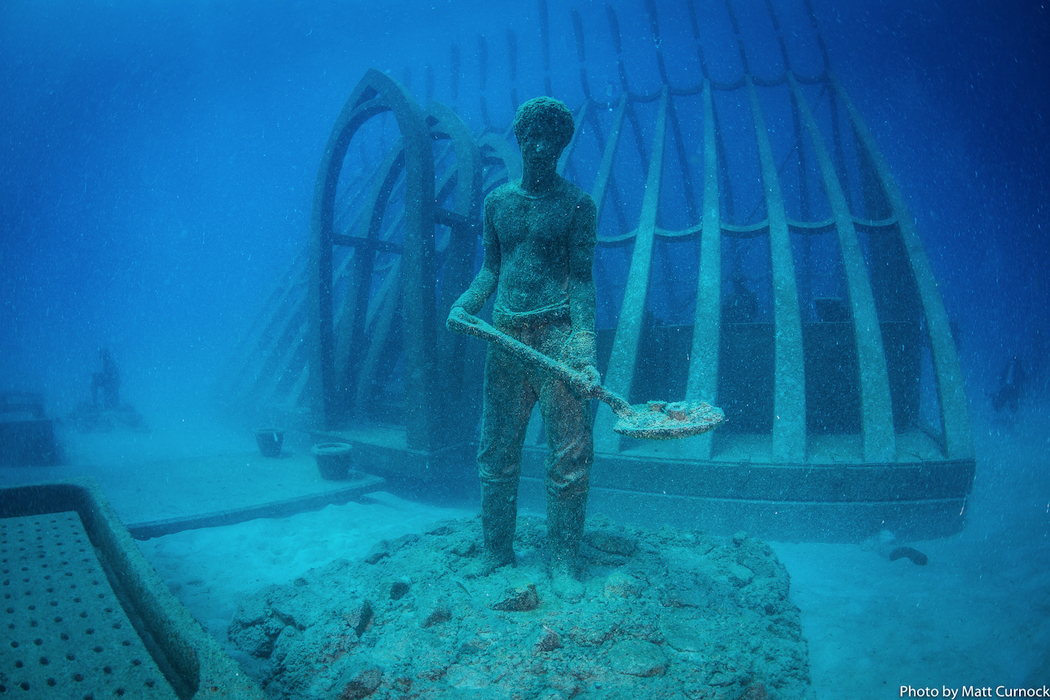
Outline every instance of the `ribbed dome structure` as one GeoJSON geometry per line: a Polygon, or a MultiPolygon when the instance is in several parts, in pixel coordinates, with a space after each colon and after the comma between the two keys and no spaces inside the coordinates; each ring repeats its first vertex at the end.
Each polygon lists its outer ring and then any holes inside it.
{"type": "MultiPolygon", "coordinates": [[[[693,46],[662,39],[656,2],[644,2],[657,82],[634,85],[617,13],[609,4],[600,36],[615,57],[617,82],[593,92],[583,17],[572,12],[576,56],[552,56],[545,2],[540,2],[542,62],[547,92],[573,106],[577,130],[560,163],[561,173],[591,193],[600,208],[596,260],[600,367],[607,386],[636,404],[649,399],[703,399],[724,408],[727,420],[716,432],[687,440],[656,443],[622,438],[612,431],[615,415],[602,404],[596,415],[592,510],[624,511],[657,508],[674,524],[787,538],[834,540],[863,538],[885,527],[905,538],[943,536],[961,529],[975,465],[967,404],[949,322],[912,215],[869,130],[832,70],[809,2],[785,11],[805,21],[785,33],[772,0],[765,3],[764,33],[771,45],[751,46],[731,0],[716,10],[684,0],[678,16],[689,17],[693,46]],[[715,76],[705,57],[702,26],[721,21],[739,57],[736,77],[715,76]],[[551,61],[579,64],[578,100],[552,90],[551,61]],[[818,56],[810,73],[794,69],[794,50],[818,56]]],[[[521,173],[510,125],[491,124],[489,105],[495,102],[483,37],[478,48],[481,123],[473,128],[452,109],[432,100],[433,72],[427,70],[426,108],[402,84],[373,69],[363,77],[336,121],[320,166],[315,195],[311,250],[292,265],[226,373],[222,394],[235,404],[280,410],[285,419],[352,443],[373,458],[376,471],[471,478],[483,359],[481,343],[446,333],[443,318],[480,263],[480,213],[485,194],[521,173]]],[[[524,489],[541,497],[542,429],[532,428],[524,489]]],[[[517,103],[518,38],[508,32],[511,102],[517,103]]],[[[462,52],[454,45],[452,93],[456,98],[462,52]]]]}

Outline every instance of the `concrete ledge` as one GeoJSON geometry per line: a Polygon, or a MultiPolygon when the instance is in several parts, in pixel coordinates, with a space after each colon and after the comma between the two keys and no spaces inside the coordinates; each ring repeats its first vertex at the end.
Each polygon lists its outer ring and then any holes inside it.
{"type": "Polygon", "coordinates": [[[461,443],[434,450],[416,450],[408,447],[405,428],[396,426],[359,424],[339,430],[312,433],[314,440],[346,442],[352,444],[354,464],[366,465],[369,471],[393,480],[404,479],[424,481],[435,487],[450,480],[476,478],[476,443],[469,442],[461,443]]]}
{"type": "MultiPolygon", "coordinates": [[[[620,522],[628,522],[648,527],[657,527],[664,524],[683,529],[696,529],[712,535],[727,536],[745,530],[749,536],[776,541],[839,542],[859,542],[872,537],[883,529],[891,530],[901,542],[949,537],[965,527],[965,498],[900,501],[852,502],[777,501],[683,496],[678,494],[623,490],[591,486],[587,515],[604,514],[620,522]]],[[[519,489],[519,507],[543,513],[545,509],[545,489],[543,479],[524,476],[519,489]]]]}
{"type": "MultiPolygon", "coordinates": [[[[622,453],[597,455],[592,475],[592,486],[629,491],[664,493],[701,498],[789,502],[875,502],[934,500],[962,500],[970,493],[976,469],[975,460],[947,460],[916,462],[816,464],[774,464],[755,462],[698,461],[622,453]]],[[[546,447],[526,447],[523,462],[523,475],[542,478],[546,447]]]]}
{"type": "Polygon", "coordinates": [[[366,493],[381,489],[385,483],[384,478],[368,475],[361,475],[347,482],[346,488],[257,505],[231,509],[213,513],[128,524],[127,529],[135,540],[145,540],[191,529],[231,525],[258,518],[269,518],[284,517],[304,512],[320,509],[328,505],[342,505],[366,493]]]}

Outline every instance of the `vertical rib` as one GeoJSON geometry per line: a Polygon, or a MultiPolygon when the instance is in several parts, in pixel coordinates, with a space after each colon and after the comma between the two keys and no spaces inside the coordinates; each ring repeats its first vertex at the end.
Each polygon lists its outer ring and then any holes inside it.
{"type": "MultiPolygon", "coordinates": [[[[700,247],[700,260],[693,334],[686,394],[686,399],[702,399],[716,405],[718,383],[721,322],[721,231],[719,183],[713,98],[710,79],[704,78],[702,95],[704,116],[703,208],[700,247]]],[[[712,434],[708,433],[696,439],[696,458],[708,460],[711,456],[712,434]]]]}
{"type": "Polygon", "coordinates": [[[813,115],[792,74],[788,72],[788,82],[802,118],[810,135],[836,225],[842,259],[850,300],[858,359],[861,411],[861,428],[865,462],[893,462],[896,457],[896,451],[889,380],[879,321],[863,255],[844,189],[837,175],[836,170],[813,115]]]}
{"type": "Polygon", "coordinates": [[[945,455],[948,459],[973,459],[973,445],[969,413],[958,356],[951,336],[948,318],[930,265],[914,222],[903,196],[882,155],[875,147],[874,140],[852,103],[833,75],[830,79],[834,89],[844,104],[861,145],[868,154],[882,184],[899,227],[908,262],[914,276],[925,318],[940,402],[945,455]]]}
{"type": "MultiPolygon", "coordinates": [[[[669,88],[664,85],[661,94],[645,191],[627,282],[605,383],[613,391],[628,396],[635,374],[644,323],[653,254],[662,175],[669,93],[669,88]]],[[[619,437],[611,430],[616,419],[611,409],[603,404],[599,409],[595,433],[596,447],[602,451],[614,452],[619,450],[619,437]]]]}
{"type": "Polygon", "coordinates": [[[613,119],[611,130],[608,138],[605,143],[605,147],[595,184],[592,192],[597,208],[597,220],[600,224],[602,217],[602,212],[611,177],[616,152],[619,142],[628,101],[628,94],[625,92],[621,94],[620,101],[613,119]]]}
{"type": "Polygon", "coordinates": [[[757,92],[750,74],[745,76],[753,114],[769,226],[775,332],[775,373],[772,460],[779,463],[800,463],[806,460],[806,415],[804,361],[800,313],[789,230],[775,160],[757,92]]]}

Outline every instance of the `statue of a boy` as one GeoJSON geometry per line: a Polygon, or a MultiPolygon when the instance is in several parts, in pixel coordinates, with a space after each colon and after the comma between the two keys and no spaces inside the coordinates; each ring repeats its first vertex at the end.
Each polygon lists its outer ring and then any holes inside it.
{"type": "MultiPolygon", "coordinates": [[[[592,271],[596,233],[596,206],[591,196],[555,172],[558,159],[574,133],[574,118],[564,103],[542,96],[522,104],[515,117],[514,130],[523,158],[523,179],[505,184],[487,196],[484,208],[484,263],[474,280],[453,306],[450,314],[477,314],[489,296],[496,293],[492,322],[499,330],[583,372],[592,383],[601,382],[596,366],[595,293],[592,271]]],[[[484,554],[478,575],[514,562],[513,544],[523,441],[533,405],[539,400],[549,449],[546,464],[547,509],[552,578],[556,594],[568,599],[580,599],[584,590],[578,578],[578,554],[583,529],[593,455],[590,402],[562,380],[520,362],[495,345],[489,345],[485,370],[483,420],[478,458],[482,495],[484,554]]]]}

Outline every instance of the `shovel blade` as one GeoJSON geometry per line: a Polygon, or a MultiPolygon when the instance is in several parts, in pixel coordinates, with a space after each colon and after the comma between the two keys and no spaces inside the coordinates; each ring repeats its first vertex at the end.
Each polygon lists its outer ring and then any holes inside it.
{"type": "Polygon", "coordinates": [[[724,414],[722,410],[703,401],[683,401],[670,403],[659,401],[651,401],[646,404],[632,406],[631,413],[618,413],[619,419],[614,427],[615,432],[628,437],[646,439],[677,439],[701,434],[711,430],[724,421],[724,414]]]}

